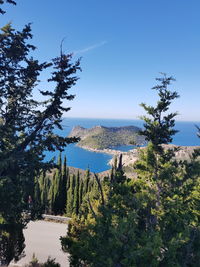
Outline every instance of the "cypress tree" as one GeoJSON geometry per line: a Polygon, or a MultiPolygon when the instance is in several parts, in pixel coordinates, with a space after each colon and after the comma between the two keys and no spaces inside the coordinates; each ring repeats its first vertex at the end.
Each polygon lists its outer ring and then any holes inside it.
{"type": "Polygon", "coordinates": [[[44,209],[46,205],[47,194],[46,189],[46,176],[45,172],[42,172],[40,179],[40,184],[41,200],[41,204],[44,209]]]}
{"type": "Polygon", "coordinates": [[[49,176],[45,175],[45,173],[43,173],[42,178],[43,183],[42,188],[40,191],[41,191],[41,205],[43,209],[43,212],[48,213],[50,209],[49,192],[50,192],[51,184],[49,176]]]}
{"type": "Polygon", "coordinates": [[[68,179],[68,175],[67,160],[65,155],[64,160],[64,161],[62,173],[62,181],[61,196],[61,213],[64,213],[66,205],[67,199],[67,187],[68,179]]]}
{"type": "Polygon", "coordinates": [[[87,194],[89,190],[90,176],[90,172],[89,167],[86,171],[85,180],[85,191],[84,189],[85,192],[83,193],[87,194]]]}
{"type": "Polygon", "coordinates": [[[62,187],[63,183],[62,166],[62,156],[60,151],[59,155],[58,160],[56,173],[54,181],[54,199],[55,197],[54,204],[54,213],[57,214],[61,214],[63,209],[62,202],[62,187]]]}
{"type": "Polygon", "coordinates": [[[83,195],[84,191],[83,193],[84,185],[83,179],[81,179],[80,182],[80,190],[79,197],[80,195],[79,200],[79,205],[80,207],[83,201],[83,195]]]}
{"type": "Polygon", "coordinates": [[[67,215],[70,216],[71,216],[73,212],[74,196],[75,187],[76,181],[76,176],[73,174],[70,178],[70,187],[67,194],[67,215]]]}
{"type": "Polygon", "coordinates": [[[68,211],[69,207],[68,202],[70,202],[70,193],[71,181],[71,177],[69,173],[69,168],[68,170],[68,174],[67,172],[68,176],[67,181],[66,194],[66,198],[65,209],[65,213],[68,214],[68,211]]]}
{"type": "Polygon", "coordinates": [[[54,171],[53,176],[51,182],[51,184],[49,192],[49,206],[51,215],[53,212],[54,214],[54,211],[55,207],[54,209],[55,201],[54,192],[55,178],[56,174],[54,171]]]}
{"type": "Polygon", "coordinates": [[[41,205],[41,192],[39,184],[38,178],[35,179],[34,194],[34,203],[40,205],[41,205]]]}
{"type": "Polygon", "coordinates": [[[80,187],[80,177],[79,170],[76,177],[76,182],[74,192],[74,202],[73,209],[75,214],[77,215],[79,214],[80,200],[79,194],[80,192],[79,193],[80,187]]]}

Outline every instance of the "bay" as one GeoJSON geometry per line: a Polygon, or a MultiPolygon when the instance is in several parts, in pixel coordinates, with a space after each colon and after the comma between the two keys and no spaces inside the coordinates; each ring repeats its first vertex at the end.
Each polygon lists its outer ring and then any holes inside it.
{"type": "MultiPolygon", "coordinates": [[[[93,172],[101,172],[110,169],[110,165],[108,163],[112,156],[108,154],[102,153],[97,153],[85,150],[73,144],[67,146],[62,154],[62,157],[67,156],[68,166],[72,166],[78,168],[85,169],[89,168],[93,172]]],[[[63,136],[68,136],[73,127],[78,125],[86,128],[90,128],[99,125],[109,127],[114,127],[129,126],[134,125],[142,128],[143,124],[143,121],[139,120],[112,119],[75,118],[64,118],[62,123],[63,129],[62,131],[56,129],[55,132],[63,136]]],[[[200,127],[200,122],[191,122],[177,121],[175,129],[179,130],[179,133],[176,134],[173,139],[173,144],[183,146],[195,146],[200,145],[200,138],[197,137],[197,129],[194,125],[199,125],[200,127]]],[[[133,148],[133,146],[120,146],[113,148],[122,151],[127,151],[133,148]]],[[[51,153],[46,151],[46,160],[48,160],[55,156],[57,157],[59,152],[51,153]]]]}

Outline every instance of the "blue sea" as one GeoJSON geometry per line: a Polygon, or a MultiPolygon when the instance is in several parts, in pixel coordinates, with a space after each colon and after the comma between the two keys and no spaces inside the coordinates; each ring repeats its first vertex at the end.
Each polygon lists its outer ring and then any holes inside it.
{"type": "MultiPolygon", "coordinates": [[[[62,156],[66,155],[67,157],[68,166],[71,166],[83,169],[89,168],[92,172],[101,172],[110,169],[108,163],[112,156],[107,154],[91,152],[83,149],[79,147],[74,144],[69,144],[65,149],[65,150],[62,154],[62,156]]],[[[98,125],[110,127],[130,126],[132,125],[137,126],[142,128],[144,122],[139,120],[111,119],[96,119],[74,118],[64,118],[62,123],[63,129],[62,131],[58,130],[54,130],[58,133],[63,136],[67,136],[69,134],[73,127],[78,125],[86,128],[90,128],[98,125]]],[[[197,128],[194,126],[196,125],[200,126],[200,122],[189,122],[177,121],[175,129],[180,130],[174,137],[172,143],[176,145],[187,146],[196,146],[200,145],[200,138],[197,137],[197,128]]],[[[133,148],[133,146],[122,146],[118,147],[114,148],[123,151],[127,151],[133,148]]],[[[46,159],[48,160],[54,156],[58,157],[58,152],[52,153],[46,152],[46,159]]]]}

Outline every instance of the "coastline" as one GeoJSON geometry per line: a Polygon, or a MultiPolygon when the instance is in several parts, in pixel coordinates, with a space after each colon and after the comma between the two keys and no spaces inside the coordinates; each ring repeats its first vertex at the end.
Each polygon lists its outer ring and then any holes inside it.
{"type": "MultiPolygon", "coordinates": [[[[98,153],[102,153],[109,154],[113,156],[112,159],[108,161],[108,165],[112,166],[114,163],[115,157],[119,158],[118,157],[122,154],[122,163],[124,167],[128,166],[133,165],[138,158],[139,154],[139,150],[145,148],[143,147],[135,148],[130,150],[126,152],[118,150],[110,149],[96,149],[90,148],[86,146],[79,146],[79,147],[92,152],[98,153]]],[[[190,158],[195,149],[200,149],[200,146],[179,146],[171,144],[166,144],[168,145],[163,145],[164,149],[180,148],[175,152],[175,156],[176,160],[180,161],[181,160],[190,160],[190,158]]]]}
{"type": "Polygon", "coordinates": [[[119,150],[107,149],[98,149],[92,148],[85,146],[81,146],[77,144],[77,146],[78,146],[83,149],[93,152],[98,153],[103,153],[113,155],[119,155],[124,153],[128,153],[127,152],[123,152],[119,150]]]}
{"type": "Polygon", "coordinates": [[[98,153],[102,153],[109,154],[113,156],[111,160],[108,161],[108,165],[112,166],[114,163],[115,157],[117,156],[118,158],[121,154],[123,155],[122,160],[124,166],[128,166],[129,164],[133,164],[138,158],[138,148],[135,148],[125,152],[125,151],[116,150],[112,149],[98,149],[90,148],[86,146],[81,146],[77,145],[81,148],[92,152],[98,153]]]}

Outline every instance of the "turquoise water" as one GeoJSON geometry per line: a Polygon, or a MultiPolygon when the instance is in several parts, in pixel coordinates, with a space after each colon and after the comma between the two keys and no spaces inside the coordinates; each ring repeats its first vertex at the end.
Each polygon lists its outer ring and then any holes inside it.
{"type": "MultiPolygon", "coordinates": [[[[108,162],[112,157],[111,155],[100,153],[91,152],[78,147],[73,144],[69,144],[65,149],[62,155],[66,154],[68,163],[68,166],[71,166],[83,169],[87,169],[89,167],[90,170],[94,172],[99,172],[104,171],[110,169],[108,162]]],[[[100,125],[110,127],[130,126],[132,125],[142,127],[143,122],[138,120],[127,120],[105,119],[94,119],[72,118],[63,118],[63,131],[55,131],[63,136],[67,136],[69,134],[73,127],[79,125],[86,128],[90,128],[94,126],[100,125]]],[[[197,137],[197,130],[195,124],[200,126],[200,122],[177,122],[175,128],[180,131],[180,132],[175,135],[173,140],[173,144],[185,146],[191,146],[200,145],[200,138],[197,137]]],[[[133,146],[119,146],[114,148],[123,151],[127,151],[133,148],[133,146]]],[[[52,153],[46,152],[46,160],[58,155],[58,152],[52,153]]]]}

